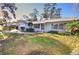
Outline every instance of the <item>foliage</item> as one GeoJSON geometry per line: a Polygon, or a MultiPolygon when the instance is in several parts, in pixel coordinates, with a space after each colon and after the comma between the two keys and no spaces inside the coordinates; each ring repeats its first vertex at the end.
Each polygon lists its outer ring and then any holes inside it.
{"type": "Polygon", "coordinates": [[[15,5],[15,3],[3,3],[3,6],[1,6],[2,9],[4,14],[4,18],[10,18],[9,14],[8,13],[8,12],[4,10],[6,6],[7,11],[8,10],[10,10],[8,11],[12,14],[14,18],[16,18],[15,11],[17,8],[15,5]]]}
{"type": "Polygon", "coordinates": [[[50,31],[47,33],[58,34],[58,31],[50,31]]]}
{"type": "Polygon", "coordinates": [[[37,16],[39,13],[40,12],[36,9],[33,9],[33,12],[29,14],[31,17],[32,18],[31,21],[37,21],[37,16]]]}
{"type": "Polygon", "coordinates": [[[8,19],[12,19],[12,18],[9,14],[10,12],[15,19],[16,19],[16,15],[15,12],[17,8],[15,5],[15,3],[2,3],[1,7],[0,5],[2,11],[1,11],[3,15],[2,14],[3,20],[3,21],[7,27],[7,21],[8,19]]]}
{"type": "Polygon", "coordinates": [[[0,39],[4,39],[3,33],[2,35],[0,32],[0,39]]]}
{"type": "Polygon", "coordinates": [[[71,35],[71,32],[66,31],[68,32],[64,32],[52,31],[47,32],[53,34],[64,35],[71,35]]]}
{"type": "Polygon", "coordinates": [[[71,35],[71,32],[58,32],[59,35],[67,35],[67,36],[71,35]]]}
{"type": "Polygon", "coordinates": [[[33,24],[34,23],[30,22],[29,21],[28,26],[32,26],[33,24]]]}
{"type": "Polygon", "coordinates": [[[33,28],[29,28],[25,30],[28,32],[34,32],[34,29],[33,28]]]}
{"type": "Polygon", "coordinates": [[[0,39],[3,40],[8,38],[8,36],[2,33],[0,33],[0,39]]]}
{"type": "Polygon", "coordinates": [[[9,30],[9,27],[5,26],[4,25],[3,30],[9,30]]]}
{"type": "Polygon", "coordinates": [[[68,30],[69,31],[73,34],[79,34],[79,22],[77,21],[72,21],[67,24],[68,30]]]}
{"type": "Polygon", "coordinates": [[[28,25],[31,29],[33,25],[33,23],[31,21],[28,23],[28,25]]]}
{"type": "Polygon", "coordinates": [[[3,26],[0,25],[0,30],[2,31],[3,30],[3,26]]]}

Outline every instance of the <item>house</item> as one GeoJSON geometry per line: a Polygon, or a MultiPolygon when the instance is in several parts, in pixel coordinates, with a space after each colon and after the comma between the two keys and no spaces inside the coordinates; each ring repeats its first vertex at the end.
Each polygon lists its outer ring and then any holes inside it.
{"type": "MultiPolygon", "coordinates": [[[[67,31],[67,27],[66,24],[70,21],[74,21],[73,18],[60,18],[56,19],[44,20],[43,19],[38,21],[33,21],[33,27],[36,32],[43,32],[56,31],[63,32],[67,31]]],[[[76,17],[75,20],[78,20],[76,17]]]]}
{"type": "Polygon", "coordinates": [[[18,23],[16,22],[8,22],[7,24],[7,28],[8,26],[10,30],[17,29],[18,29],[18,23]]]}
{"type": "Polygon", "coordinates": [[[26,20],[19,20],[17,21],[18,23],[18,29],[21,31],[26,31],[27,28],[29,28],[28,23],[26,20]]]}

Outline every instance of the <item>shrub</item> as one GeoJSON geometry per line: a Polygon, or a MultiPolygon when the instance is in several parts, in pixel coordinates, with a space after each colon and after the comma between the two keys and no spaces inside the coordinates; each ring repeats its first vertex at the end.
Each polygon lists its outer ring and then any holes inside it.
{"type": "Polygon", "coordinates": [[[3,30],[9,30],[9,27],[5,26],[4,25],[3,30]]]}
{"type": "Polygon", "coordinates": [[[77,31],[71,31],[71,34],[74,35],[79,35],[79,30],[75,30],[77,31]]]}
{"type": "Polygon", "coordinates": [[[79,34],[79,22],[77,21],[72,21],[67,24],[68,30],[69,31],[70,31],[72,35],[78,34],[77,35],[79,34]]]}
{"type": "Polygon", "coordinates": [[[58,31],[50,31],[47,33],[58,34],[58,31]]]}
{"type": "Polygon", "coordinates": [[[0,34],[0,39],[4,39],[3,35],[0,34]]]}
{"type": "Polygon", "coordinates": [[[25,30],[28,32],[34,32],[34,29],[33,28],[29,28],[25,30]]]}
{"type": "Polygon", "coordinates": [[[6,37],[6,35],[1,32],[0,33],[0,39],[5,39],[6,37]]]}
{"type": "Polygon", "coordinates": [[[71,32],[58,32],[59,35],[71,35],[71,32]]]}
{"type": "Polygon", "coordinates": [[[52,31],[47,32],[50,33],[54,34],[65,35],[71,35],[71,32],[64,32],[52,31]]]}

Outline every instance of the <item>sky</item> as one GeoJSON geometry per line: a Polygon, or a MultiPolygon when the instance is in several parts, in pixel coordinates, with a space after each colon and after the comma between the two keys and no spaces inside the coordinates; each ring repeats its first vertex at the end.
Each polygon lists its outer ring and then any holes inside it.
{"type": "MultiPolygon", "coordinates": [[[[44,3],[17,3],[16,5],[18,8],[16,12],[17,17],[18,19],[22,18],[23,15],[28,15],[28,14],[33,12],[33,8],[34,10],[36,8],[39,12],[40,15],[43,11],[44,7],[44,3]]],[[[56,5],[57,8],[62,8],[61,15],[62,18],[67,17],[67,18],[70,17],[79,17],[79,14],[75,12],[74,7],[73,9],[73,4],[71,3],[57,3],[57,7],[56,5]]]]}

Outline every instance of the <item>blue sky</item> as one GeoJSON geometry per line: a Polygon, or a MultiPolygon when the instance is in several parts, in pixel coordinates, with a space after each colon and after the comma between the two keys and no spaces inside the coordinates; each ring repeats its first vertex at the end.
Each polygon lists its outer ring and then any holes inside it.
{"type": "MultiPolygon", "coordinates": [[[[20,18],[23,16],[21,15],[25,15],[23,14],[27,15],[33,11],[33,9],[37,8],[36,9],[40,12],[38,13],[42,13],[43,12],[44,4],[45,3],[20,3],[15,5],[18,7],[17,12],[17,17],[20,18]]],[[[77,13],[75,13],[74,9],[73,11],[73,7],[72,3],[58,3],[56,7],[58,8],[62,8],[61,15],[63,18],[66,17],[79,17],[79,14],[77,13]]]]}

